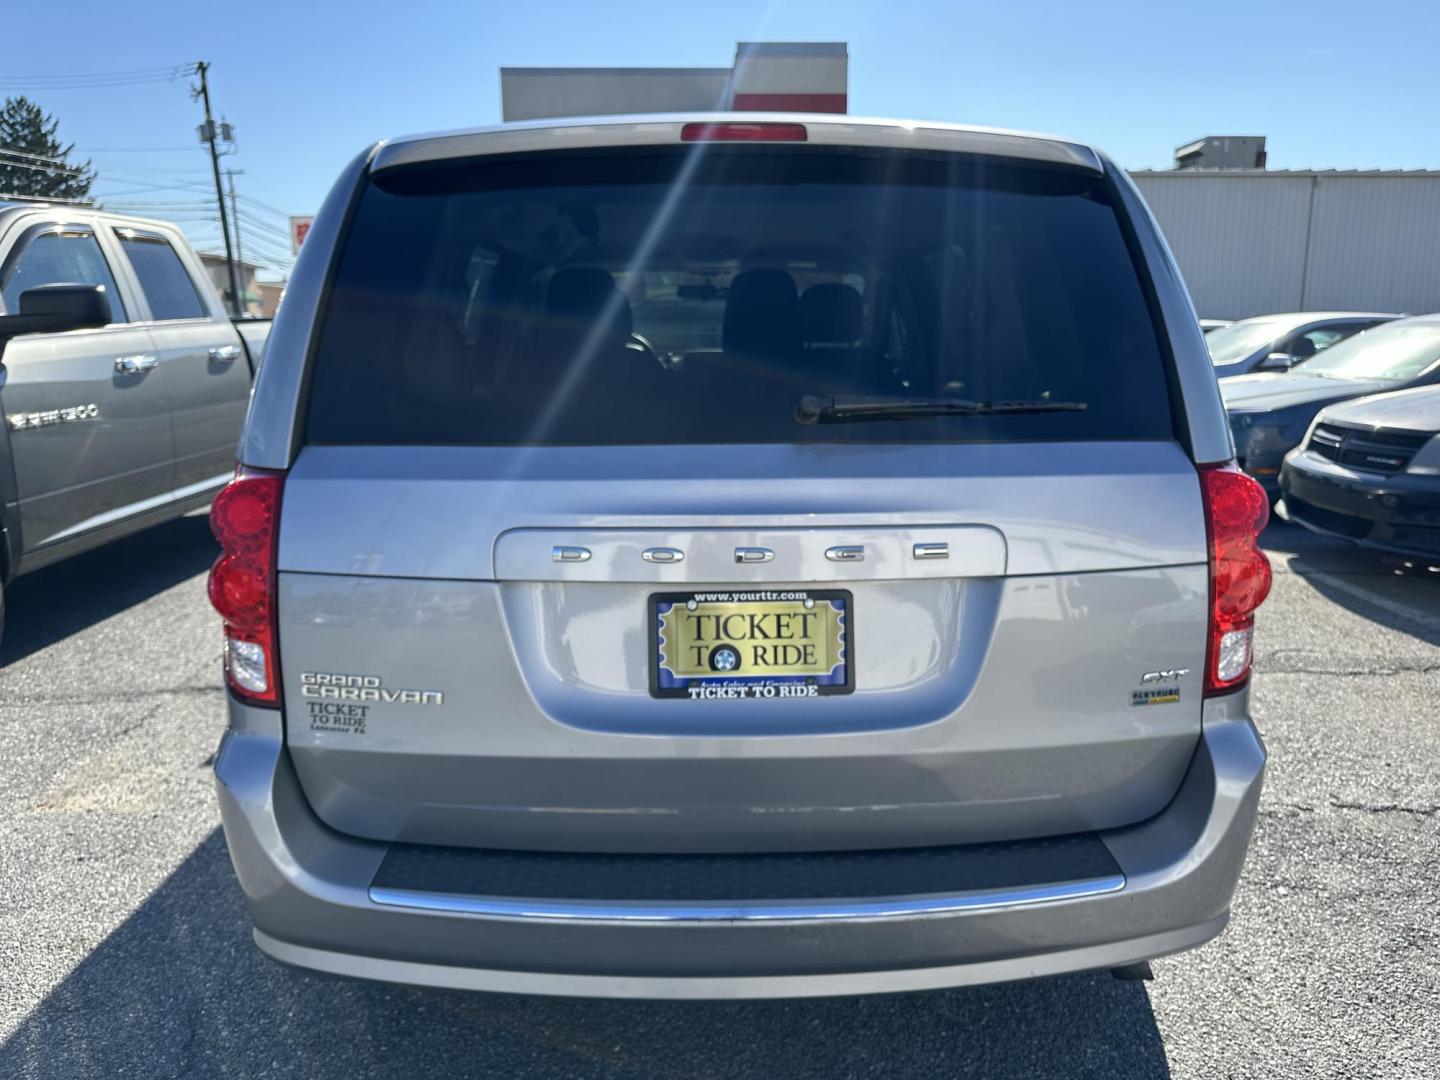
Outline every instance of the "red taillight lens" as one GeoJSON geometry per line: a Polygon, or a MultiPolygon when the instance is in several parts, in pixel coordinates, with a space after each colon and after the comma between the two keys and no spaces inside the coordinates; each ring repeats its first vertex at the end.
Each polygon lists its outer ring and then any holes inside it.
{"type": "Polygon", "coordinates": [[[278,707],[278,668],[275,652],[277,638],[275,601],[278,524],[284,473],[240,467],[229,484],[214,499],[210,514],[211,528],[223,551],[210,571],[208,590],[211,602],[224,621],[226,679],[232,694],[250,704],[278,707]]]}
{"type": "Polygon", "coordinates": [[[1269,519],[1269,499],[1259,484],[1232,463],[1200,467],[1208,536],[1210,573],[1210,627],[1204,686],[1206,695],[1224,692],[1243,684],[1251,672],[1254,614],[1268,594],[1272,579],[1271,565],[1257,542],[1269,519]]]}
{"type": "Polygon", "coordinates": [[[681,141],[688,142],[713,141],[738,141],[805,142],[808,137],[806,126],[798,123],[774,122],[719,122],[688,122],[681,129],[681,141]]]}

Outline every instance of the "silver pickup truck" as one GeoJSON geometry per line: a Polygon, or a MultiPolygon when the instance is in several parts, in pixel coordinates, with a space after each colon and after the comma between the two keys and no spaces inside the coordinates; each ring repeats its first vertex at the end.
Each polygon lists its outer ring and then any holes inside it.
{"type": "Polygon", "coordinates": [[[5,582],[22,574],[205,505],[228,478],[268,322],[236,330],[184,236],[172,224],[71,207],[0,204],[0,527],[0,629],[3,633],[5,582]]]}

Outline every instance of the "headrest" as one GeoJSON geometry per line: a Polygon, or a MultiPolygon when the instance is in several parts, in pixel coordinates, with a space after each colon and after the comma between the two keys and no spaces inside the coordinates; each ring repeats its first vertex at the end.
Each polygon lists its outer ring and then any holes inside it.
{"type": "Polygon", "coordinates": [[[801,297],[800,304],[804,341],[808,344],[853,345],[863,337],[863,306],[860,294],[854,287],[840,283],[821,283],[809,287],[801,297]]]}
{"type": "Polygon", "coordinates": [[[753,269],[736,274],[729,287],[722,329],[722,348],[727,352],[785,352],[798,348],[800,341],[799,303],[795,283],[787,272],[775,269],[753,269]]]}
{"type": "Polygon", "coordinates": [[[555,272],[548,285],[545,301],[545,318],[553,331],[567,336],[581,337],[590,333],[603,321],[605,325],[604,336],[611,339],[628,337],[632,331],[632,318],[630,304],[607,271],[597,268],[569,268],[555,272]]]}

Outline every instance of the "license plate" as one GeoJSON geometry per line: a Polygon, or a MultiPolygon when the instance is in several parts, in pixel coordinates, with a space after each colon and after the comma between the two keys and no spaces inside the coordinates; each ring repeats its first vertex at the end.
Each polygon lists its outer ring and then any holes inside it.
{"type": "Polygon", "coordinates": [[[692,699],[795,699],[853,692],[853,599],[847,590],[738,590],[730,592],[697,591],[658,594],[650,596],[651,695],[692,699]]]}

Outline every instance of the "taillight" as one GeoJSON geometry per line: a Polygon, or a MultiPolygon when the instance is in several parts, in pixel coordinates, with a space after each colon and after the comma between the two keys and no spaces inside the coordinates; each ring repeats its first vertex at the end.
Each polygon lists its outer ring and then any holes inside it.
{"type": "Polygon", "coordinates": [[[681,131],[681,140],[685,142],[712,141],[770,141],[805,142],[809,138],[805,124],[784,122],[741,122],[717,121],[713,122],[693,122],[684,124],[681,131]]]}
{"type": "Polygon", "coordinates": [[[1241,686],[1251,673],[1254,614],[1268,594],[1273,579],[1269,561],[1257,542],[1269,519],[1269,500],[1259,483],[1230,463],[1199,467],[1204,499],[1209,551],[1210,589],[1210,623],[1204,689],[1208,696],[1241,686]]]}
{"type": "Polygon", "coordinates": [[[214,498],[210,513],[211,528],[223,551],[210,571],[208,589],[210,601],[223,620],[225,640],[224,667],[229,688],[237,698],[254,705],[277,707],[279,702],[276,648],[276,553],[280,505],[284,473],[240,467],[228,485],[214,498]]]}

